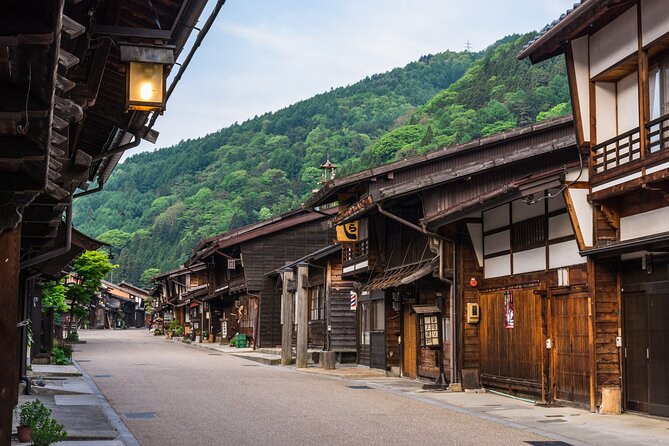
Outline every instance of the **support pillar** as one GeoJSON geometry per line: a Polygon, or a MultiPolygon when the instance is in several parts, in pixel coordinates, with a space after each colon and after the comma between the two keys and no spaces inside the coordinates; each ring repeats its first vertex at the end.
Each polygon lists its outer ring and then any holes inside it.
{"type": "Polygon", "coordinates": [[[0,442],[9,441],[11,434],[12,410],[18,401],[19,369],[19,356],[20,330],[16,327],[19,320],[19,274],[21,229],[20,225],[15,229],[0,234],[0,295],[0,351],[2,366],[0,370],[0,442]]]}
{"type": "Polygon", "coordinates": [[[281,310],[282,318],[282,338],[281,361],[281,365],[292,365],[292,344],[293,322],[294,309],[293,306],[293,299],[288,290],[288,284],[293,278],[293,271],[287,271],[282,273],[282,280],[283,284],[282,293],[282,306],[281,310]]]}
{"type": "Polygon", "coordinates": [[[298,326],[297,333],[297,343],[296,364],[297,368],[306,368],[308,363],[308,298],[307,294],[308,286],[308,264],[300,264],[297,268],[297,318],[296,322],[298,326]]]}

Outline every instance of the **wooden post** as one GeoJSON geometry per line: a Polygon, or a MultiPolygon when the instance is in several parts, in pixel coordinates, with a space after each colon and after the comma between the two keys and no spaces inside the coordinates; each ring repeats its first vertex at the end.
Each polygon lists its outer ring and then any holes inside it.
{"type": "Polygon", "coordinates": [[[297,270],[297,307],[296,322],[298,326],[297,331],[296,366],[299,368],[306,368],[308,361],[308,354],[307,350],[308,344],[308,301],[307,297],[308,275],[308,264],[299,264],[297,270]]]}
{"type": "Polygon", "coordinates": [[[282,339],[281,362],[282,365],[292,365],[292,343],[293,321],[294,308],[293,307],[293,300],[288,291],[288,283],[293,277],[293,271],[282,272],[282,280],[283,284],[282,291],[282,306],[281,310],[282,314],[282,339]]]}
{"type": "Polygon", "coordinates": [[[0,309],[0,349],[3,359],[3,365],[0,369],[0,438],[4,442],[10,439],[12,427],[12,410],[18,401],[19,367],[18,359],[19,331],[17,324],[19,320],[19,275],[21,230],[19,225],[17,228],[0,234],[0,285],[0,309]]]}

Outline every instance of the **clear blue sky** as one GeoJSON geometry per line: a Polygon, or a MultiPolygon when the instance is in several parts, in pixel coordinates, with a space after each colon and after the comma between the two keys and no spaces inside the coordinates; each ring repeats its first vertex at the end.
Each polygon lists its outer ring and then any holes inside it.
{"type": "MultiPolygon", "coordinates": [[[[169,102],[165,115],[159,118],[155,127],[161,133],[156,146],[145,142],[134,152],[173,145],[184,139],[195,138],[264,113],[277,110],[335,87],[349,85],[369,75],[405,65],[425,54],[449,50],[461,51],[468,39],[474,51],[483,49],[505,35],[541,29],[572,6],[575,0],[418,0],[411,2],[396,0],[228,0],[169,102]]],[[[209,0],[209,5],[201,20],[202,24],[216,0],[209,0]]]]}

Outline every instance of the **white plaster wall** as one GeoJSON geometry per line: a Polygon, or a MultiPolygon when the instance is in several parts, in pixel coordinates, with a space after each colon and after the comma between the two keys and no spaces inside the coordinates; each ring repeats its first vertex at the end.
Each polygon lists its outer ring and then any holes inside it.
{"type": "Polygon", "coordinates": [[[637,71],[620,80],[617,84],[617,97],[618,127],[618,134],[626,132],[635,128],[639,127],[639,115],[638,88],[637,71]]]}
{"type": "Polygon", "coordinates": [[[597,75],[621,61],[638,50],[636,6],[633,6],[599,31],[591,36],[589,40],[590,60],[590,76],[593,77],[597,75]]]}
{"type": "MultiPolygon", "coordinates": [[[[532,204],[528,204],[522,200],[517,200],[512,203],[512,218],[514,223],[526,220],[535,217],[539,216],[544,214],[544,204],[543,200],[537,202],[532,204]]],[[[539,196],[534,196],[537,198],[539,196]]]]}
{"type": "Polygon", "coordinates": [[[487,231],[509,225],[509,215],[508,206],[507,204],[494,208],[483,213],[483,217],[484,231],[487,231]]]}
{"type": "Polygon", "coordinates": [[[620,218],[620,240],[628,240],[645,236],[669,231],[669,207],[663,207],[655,210],[626,217],[620,218]]]}
{"type": "Polygon", "coordinates": [[[589,37],[585,36],[572,41],[572,50],[574,61],[574,69],[576,80],[577,95],[579,102],[579,107],[582,120],[581,125],[583,129],[584,141],[590,141],[590,124],[589,81],[590,77],[589,68],[589,37]]]}
{"type": "Polygon", "coordinates": [[[569,194],[573,205],[575,214],[578,221],[578,225],[581,231],[584,243],[586,247],[592,247],[594,238],[593,229],[593,210],[592,205],[588,202],[587,197],[589,192],[588,189],[569,189],[564,192],[569,194]]]}
{"type": "Polygon", "coordinates": [[[519,274],[534,271],[544,270],[546,267],[546,260],[545,247],[541,247],[533,249],[514,253],[513,254],[513,270],[514,274],[519,274]]]}
{"type": "Polygon", "coordinates": [[[511,256],[507,255],[491,258],[485,260],[484,269],[484,277],[487,278],[506,276],[511,274],[510,263],[510,257],[511,256]]]}
{"type": "Polygon", "coordinates": [[[645,46],[667,33],[669,29],[669,6],[667,0],[642,0],[641,5],[642,33],[642,44],[645,46]]]}
{"type": "Polygon", "coordinates": [[[595,87],[596,93],[596,142],[600,143],[617,136],[616,127],[616,99],[615,88],[616,84],[612,83],[597,82],[595,87]]]}
{"type": "Polygon", "coordinates": [[[583,264],[587,262],[586,258],[581,256],[579,253],[577,242],[574,240],[563,242],[549,246],[549,268],[556,268],[578,264],[583,264]]]}
{"type": "Polygon", "coordinates": [[[481,224],[473,223],[468,223],[467,226],[478,263],[479,266],[483,264],[483,247],[482,226],[481,224]]]}
{"type": "Polygon", "coordinates": [[[566,208],[566,205],[563,194],[561,193],[559,189],[550,189],[548,192],[554,197],[549,199],[548,200],[548,211],[551,212],[562,209],[566,208]]]}
{"type": "Polygon", "coordinates": [[[548,223],[549,231],[549,240],[567,236],[573,235],[573,231],[570,220],[569,215],[565,213],[554,217],[550,218],[548,223]]]}
{"type": "Polygon", "coordinates": [[[511,249],[510,248],[510,231],[506,230],[501,232],[485,236],[484,241],[484,254],[491,254],[511,249]]]}

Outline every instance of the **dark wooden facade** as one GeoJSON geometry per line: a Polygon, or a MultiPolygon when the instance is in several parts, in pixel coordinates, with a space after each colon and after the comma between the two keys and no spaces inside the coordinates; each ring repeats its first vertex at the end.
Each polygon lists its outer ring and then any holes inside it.
{"type": "Polygon", "coordinates": [[[204,262],[207,266],[209,284],[207,298],[221,299],[226,307],[232,301],[237,314],[237,330],[252,339],[255,347],[275,347],[281,344],[281,292],[276,290],[276,283],[267,274],[293,260],[296,256],[305,255],[330,244],[334,236],[334,231],[321,226],[328,216],[304,211],[295,211],[275,218],[237,229],[202,242],[189,262],[204,262]]]}
{"type": "Polygon", "coordinates": [[[575,121],[575,133],[580,149],[589,156],[589,176],[585,191],[589,203],[575,220],[576,225],[589,227],[580,243],[583,254],[588,256],[588,286],[591,291],[589,312],[592,316],[592,358],[591,407],[596,407],[604,401],[602,393],[612,389],[622,389],[622,408],[669,417],[669,398],[666,391],[666,377],[669,372],[669,351],[657,342],[669,329],[666,250],[669,245],[669,155],[666,130],[669,120],[666,91],[669,81],[666,70],[669,63],[666,52],[669,35],[669,13],[664,3],[651,0],[608,2],[596,0],[584,3],[549,27],[524,49],[520,57],[529,57],[534,63],[561,54],[565,54],[575,121]]]}

